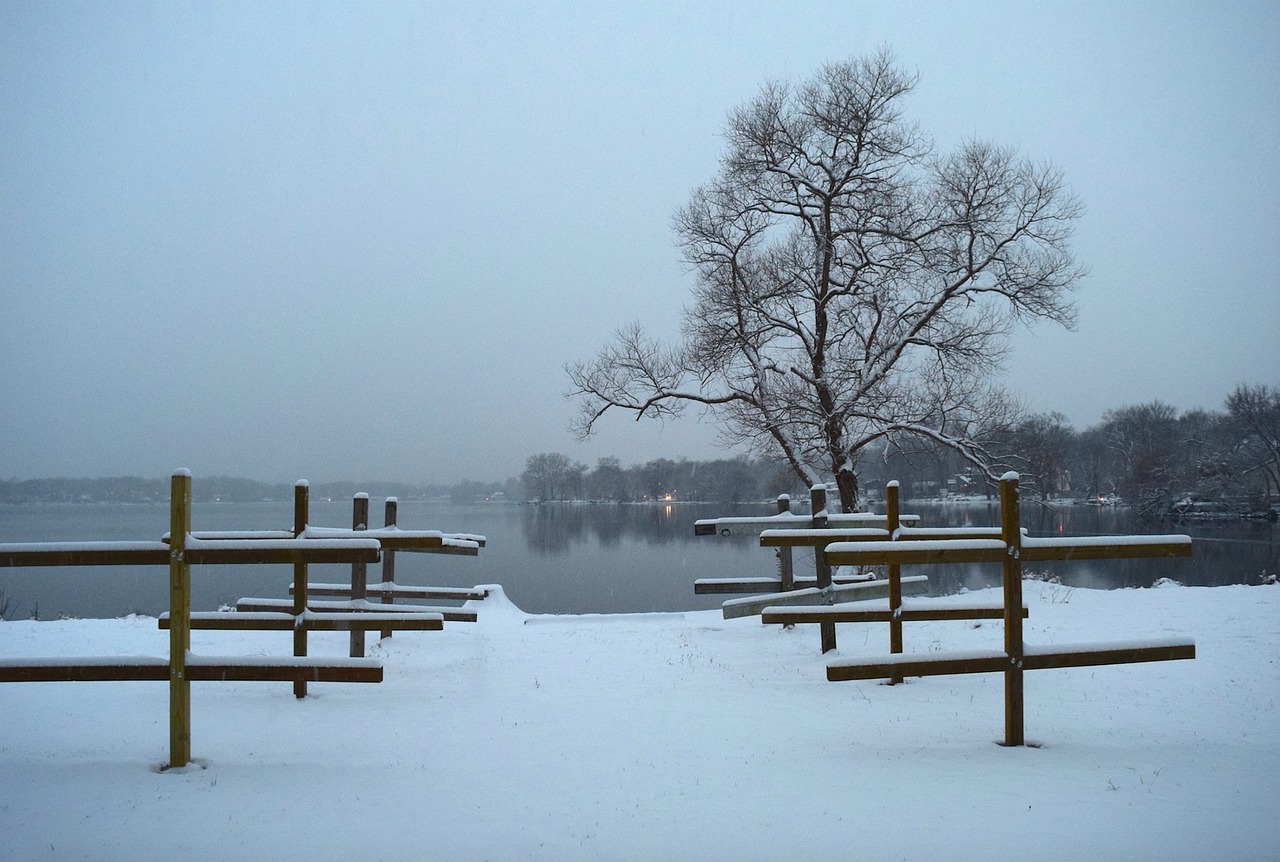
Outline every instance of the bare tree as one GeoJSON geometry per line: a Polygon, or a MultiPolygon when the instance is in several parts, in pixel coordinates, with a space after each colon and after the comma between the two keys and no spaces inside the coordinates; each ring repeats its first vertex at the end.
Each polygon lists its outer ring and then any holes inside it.
{"type": "Polygon", "coordinates": [[[1183,438],[1180,432],[1177,409],[1157,400],[1149,403],[1105,411],[1102,417],[1101,432],[1106,444],[1116,455],[1116,483],[1121,495],[1141,511],[1151,513],[1165,511],[1173,498],[1181,489],[1179,471],[1183,438]]]}
{"type": "Polygon", "coordinates": [[[1241,384],[1236,387],[1226,400],[1226,408],[1235,432],[1238,436],[1239,454],[1247,473],[1256,473],[1261,476],[1261,482],[1268,504],[1274,494],[1280,494],[1280,388],[1259,385],[1253,386],[1241,384]]]}
{"type": "Polygon", "coordinates": [[[540,453],[526,458],[526,468],[520,477],[527,495],[542,502],[568,499],[581,494],[586,469],[585,465],[576,463],[559,453],[540,453]]]}
{"type": "Polygon", "coordinates": [[[681,344],[662,346],[637,326],[625,327],[594,359],[567,367],[581,409],[574,427],[584,437],[612,409],[649,417],[674,417],[693,404],[711,411],[727,443],[783,458],[808,485],[834,475],[844,510],[857,509],[859,458],[864,449],[891,434],[912,434],[953,447],[977,464],[989,463],[977,429],[1011,405],[990,383],[1016,320],[1045,318],[1070,326],[1074,320],[1068,291],[1082,274],[1068,246],[1072,223],[1082,210],[1056,170],[1018,159],[1010,150],[975,141],[946,156],[936,155],[929,139],[902,115],[902,103],[917,81],[885,49],[872,56],[828,65],[798,87],[774,83],[729,116],[721,169],[675,216],[675,231],[696,279],[692,306],[686,310],[681,344]]]}
{"type": "Polygon", "coordinates": [[[1071,489],[1069,462],[1077,441],[1077,436],[1062,413],[1053,413],[1028,415],[1014,429],[1008,444],[1013,455],[1011,459],[1023,474],[1023,488],[1045,499],[1051,498],[1071,489]]]}

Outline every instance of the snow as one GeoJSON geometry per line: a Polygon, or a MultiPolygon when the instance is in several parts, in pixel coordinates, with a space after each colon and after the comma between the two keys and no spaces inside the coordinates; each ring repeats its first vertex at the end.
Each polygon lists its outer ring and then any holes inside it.
{"type": "Polygon", "coordinates": [[[819,544],[822,540],[837,537],[863,538],[867,539],[878,538],[889,539],[889,533],[886,529],[866,528],[811,528],[794,530],[784,529],[772,529],[763,531],[760,535],[763,544],[765,539],[812,539],[814,544],[819,544]]]}
{"type": "Polygon", "coordinates": [[[328,538],[370,538],[389,537],[412,538],[427,538],[444,539],[444,533],[436,530],[403,530],[394,525],[379,528],[355,530],[356,529],[320,527],[308,525],[304,533],[305,537],[312,540],[328,538]]]}
{"type": "Polygon", "coordinates": [[[1021,542],[1023,549],[1050,548],[1095,547],[1103,546],[1116,547],[1133,547],[1155,545],[1192,545],[1192,540],[1190,536],[1183,534],[1154,534],[1150,535],[1132,535],[1077,537],[1024,537],[1021,542]]]}
{"type": "Polygon", "coordinates": [[[41,553],[45,554],[62,553],[121,552],[152,553],[168,553],[169,545],[163,542],[141,541],[66,541],[62,542],[42,542],[0,543],[0,553],[13,554],[41,553]]]}
{"type": "Polygon", "coordinates": [[[982,551],[1003,550],[1007,547],[1001,539],[973,538],[971,539],[955,539],[921,540],[838,542],[828,545],[825,550],[828,555],[862,552],[869,554],[878,554],[888,552],[968,551],[982,551]]]}
{"type": "MultiPolygon", "coordinates": [[[[379,859],[742,860],[793,858],[1104,860],[1274,860],[1280,841],[1280,740],[1274,719],[1280,694],[1280,586],[1092,591],[1027,580],[1025,638],[1035,644],[1194,637],[1196,660],[1027,672],[1026,748],[1003,748],[1003,679],[1000,673],[926,677],[898,686],[825,680],[827,659],[888,656],[888,626],[839,625],[839,652],[822,657],[812,626],[762,626],[756,618],[725,621],[718,610],[678,614],[529,617],[495,591],[475,608],[480,621],[374,642],[368,652],[386,667],[381,685],[314,683],[300,702],[285,682],[192,683],[192,766],[166,772],[168,686],[152,682],[0,684],[0,859],[379,859]]],[[[153,618],[0,622],[0,656],[165,655],[169,638],[153,618]]],[[[907,654],[1000,650],[1004,629],[998,621],[907,623],[904,638],[907,654]]],[[[193,631],[194,653],[283,659],[291,650],[288,632],[193,631]]],[[[347,633],[312,633],[309,652],[316,658],[347,656],[347,633]]],[[[983,589],[954,599],[999,603],[1000,591],[983,589]]]]}
{"type": "Polygon", "coordinates": [[[1057,654],[1066,648],[1076,653],[1119,651],[1146,648],[1165,648],[1192,645],[1192,640],[1187,637],[1170,637],[1139,640],[1121,640],[1086,643],[1073,643],[1058,645],[1038,645],[1024,644],[1024,655],[1029,656],[1057,654]]]}

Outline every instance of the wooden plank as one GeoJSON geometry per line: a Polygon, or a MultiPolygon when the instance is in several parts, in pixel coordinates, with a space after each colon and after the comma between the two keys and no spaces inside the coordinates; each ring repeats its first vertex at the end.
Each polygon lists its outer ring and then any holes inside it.
{"type": "Polygon", "coordinates": [[[1000,539],[913,540],[888,542],[841,542],[826,547],[827,562],[832,565],[907,565],[953,563],[1001,563],[1008,554],[1007,545],[1000,539]]]}
{"type": "Polygon", "coordinates": [[[0,543],[0,567],[98,566],[160,566],[169,564],[170,556],[169,546],[161,542],[61,542],[57,543],[0,543]]]}
{"type": "Polygon", "coordinates": [[[1002,533],[1000,527],[972,526],[968,527],[960,526],[946,527],[915,527],[901,526],[895,532],[896,539],[900,541],[911,540],[959,540],[979,538],[1001,538],[1002,533]]]}
{"type": "MultiPolygon", "coordinates": [[[[928,656],[912,655],[831,661],[828,665],[827,676],[830,681],[888,678],[892,676],[923,676],[1006,671],[1016,660],[1004,652],[975,652],[971,653],[939,653],[928,656]]],[[[1026,647],[1020,670],[1085,667],[1114,664],[1191,659],[1195,658],[1195,642],[1186,638],[1166,641],[1063,645],[1051,647],[1026,647]]]]}
{"type": "MultiPolygon", "coordinates": [[[[783,592],[781,578],[763,576],[743,578],[706,578],[696,580],[694,584],[695,594],[742,594],[783,592]]],[[[832,575],[832,583],[840,586],[870,582],[867,577],[860,575],[832,575]]],[[[793,586],[797,589],[814,588],[818,585],[816,576],[793,576],[793,586]]]]}
{"type": "MultiPolygon", "coordinates": [[[[185,678],[189,681],[294,681],[300,676],[308,681],[381,683],[383,677],[381,664],[375,663],[350,664],[321,659],[287,660],[265,663],[259,658],[188,656],[185,678]]],[[[73,658],[53,660],[16,659],[0,660],[0,682],[159,681],[170,679],[170,664],[165,658],[129,659],[111,658],[73,658]]]]}
{"type": "Polygon", "coordinates": [[[309,614],[299,624],[312,631],[369,631],[387,628],[402,631],[442,631],[445,617],[439,614],[423,613],[388,613],[368,612],[309,614]]]}
{"type": "Polygon", "coordinates": [[[0,659],[0,682],[121,681],[168,681],[170,677],[169,659],[161,657],[99,657],[95,656],[48,659],[20,658],[0,659]]]}
{"type": "MultiPolygon", "coordinates": [[[[458,622],[477,622],[478,616],[477,611],[457,608],[414,605],[397,605],[398,612],[405,614],[440,614],[445,621],[458,622]]],[[[362,601],[341,602],[309,601],[307,607],[310,612],[328,613],[339,612],[378,613],[383,610],[380,605],[362,601]]],[[[288,599],[251,598],[237,600],[237,612],[267,612],[291,610],[294,604],[288,599]]]]}
{"type": "MultiPolygon", "coordinates": [[[[483,600],[489,595],[488,591],[480,588],[458,588],[400,585],[383,582],[366,587],[368,596],[376,598],[387,596],[423,600],[456,600],[460,601],[483,600]]],[[[339,583],[319,583],[309,585],[308,592],[312,596],[349,597],[351,590],[350,585],[339,583]]],[[[293,584],[289,588],[289,594],[293,595],[293,584]]]]}
{"type": "Polygon", "coordinates": [[[872,659],[834,660],[827,665],[827,680],[832,681],[844,681],[897,678],[912,676],[942,675],[997,672],[1005,670],[1009,664],[1009,658],[1003,651],[975,651],[968,653],[936,653],[927,657],[911,654],[902,654],[872,659]]]}
{"type": "MultiPolygon", "coordinates": [[[[722,612],[725,619],[738,618],[760,614],[766,607],[782,605],[811,605],[824,602],[835,603],[856,601],[866,599],[888,597],[888,583],[885,579],[830,587],[825,590],[814,588],[729,600],[723,603],[722,612]]],[[[927,588],[928,576],[920,575],[901,578],[903,585],[918,590],[927,588]]]]}
{"type": "Polygon", "coordinates": [[[1025,647],[1023,665],[1025,669],[1042,669],[1088,667],[1102,665],[1195,659],[1195,644],[1193,639],[1178,639],[1169,641],[1155,641],[1147,643],[1116,643],[1056,645],[1052,647],[1025,647]]]}
{"type": "Polygon", "coordinates": [[[305,658],[301,659],[292,658],[275,661],[263,661],[261,657],[246,658],[237,656],[192,656],[188,665],[189,677],[196,681],[270,681],[283,682],[296,681],[300,678],[307,681],[322,682],[377,683],[383,681],[383,668],[379,662],[367,660],[305,658]]]}
{"type": "Polygon", "coordinates": [[[1178,557],[1192,556],[1192,541],[1188,535],[1152,535],[1148,536],[1049,537],[1028,537],[1023,540],[1021,550],[1021,560],[1028,562],[1036,562],[1054,560],[1085,560],[1178,557]]]}
{"type": "Polygon", "coordinates": [[[772,529],[761,532],[759,542],[762,547],[823,547],[836,542],[881,541],[888,541],[892,538],[889,530],[870,528],[834,528],[828,527],[803,530],[772,529]]]}
{"type": "MultiPolygon", "coordinates": [[[[792,513],[762,516],[736,516],[699,520],[694,523],[694,536],[755,536],[768,529],[806,529],[812,525],[812,518],[792,513]]],[[[840,528],[884,528],[886,521],[885,516],[868,513],[831,513],[826,516],[828,525],[840,528]]],[[[919,515],[903,514],[899,516],[903,524],[918,524],[919,515]]]]}
{"type": "MultiPolygon", "coordinates": [[[[300,619],[289,612],[196,612],[191,614],[190,623],[192,629],[213,630],[291,631],[299,628],[310,631],[370,631],[385,626],[399,630],[434,631],[443,629],[444,616],[438,614],[382,612],[317,613],[308,611],[300,619]]],[[[159,629],[168,629],[170,625],[169,614],[162,614],[158,619],[159,629]]]]}
{"type": "MultiPolygon", "coordinates": [[[[197,540],[281,540],[297,538],[316,539],[375,538],[383,543],[383,547],[426,553],[434,548],[442,548],[442,552],[451,552],[471,554],[472,549],[465,547],[470,544],[482,549],[486,543],[486,537],[481,535],[458,533],[443,533],[439,531],[417,531],[383,528],[354,532],[345,528],[331,528],[307,526],[301,534],[279,530],[226,530],[192,531],[191,536],[197,540]],[[451,542],[456,544],[452,552],[448,546],[451,542]]],[[[164,534],[163,541],[168,542],[168,534],[164,534]]]]}
{"type": "MultiPolygon", "coordinates": [[[[763,624],[793,624],[831,622],[839,623],[892,622],[899,619],[904,622],[1003,619],[1004,611],[1003,606],[995,605],[982,607],[948,606],[943,605],[915,607],[906,604],[896,612],[890,608],[855,608],[844,605],[824,605],[789,608],[779,607],[764,608],[761,615],[763,624]]],[[[1025,618],[1029,615],[1028,609],[1024,607],[1021,614],[1025,618]]]]}
{"type": "Polygon", "coordinates": [[[291,564],[376,562],[379,558],[380,546],[376,540],[323,540],[301,539],[275,540],[192,540],[187,546],[187,559],[190,565],[225,564],[291,564]]]}

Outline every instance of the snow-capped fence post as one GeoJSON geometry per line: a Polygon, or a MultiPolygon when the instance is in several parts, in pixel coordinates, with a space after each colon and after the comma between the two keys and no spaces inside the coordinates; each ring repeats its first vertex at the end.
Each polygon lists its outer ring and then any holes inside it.
{"type": "MultiPolygon", "coordinates": [[[[367,566],[363,561],[352,563],[351,594],[351,602],[364,602],[367,598],[367,566]]],[[[368,527],[369,499],[368,493],[356,493],[353,500],[352,530],[357,531],[365,531],[368,527]]],[[[350,633],[350,657],[363,658],[365,654],[365,630],[353,628],[350,633]]]]}
{"type": "Polygon", "coordinates": [[[191,527],[191,473],[178,469],[171,478],[169,566],[170,584],[170,645],[169,668],[170,696],[170,767],[183,767],[191,760],[190,683],[186,665],[190,642],[190,564],[186,551],[187,540],[191,527]]]}
{"type": "MultiPolygon", "coordinates": [[[[301,538],[307,528],[309,520],[309,484],[304,480],[299,480],[294,486],[294,519],[293,532],[295,538],[301,538]]],[[[308,564],[304,562],[294,562],[293,567],[294,590],[293,613],[295,619],[302,620],[306,614],[308,602],[308,564]]],[[[308,648],[307,629],[303,626],[295,626],[293,633],[293,650],[295,658],[307,656],[308,648]]],[[[307,680],[300,673],[293,682],[293,689],[296,698],[304,698],[307,693],[307,680]]]]}
{"type": "MultiPolygon", "coordinates": [[[[893,615],[889,623],[890,633],[890,653],[903,653],[903,631],[900,613],[902,605],[901,567],[897,564],[890,564],[887,568],[888,592],[889,607],[893,615]]],[[[899,483],[895,480],[887,483],[885,491],[886,513],[886,528],[889,534],[890,541],[896,540],[900,525],[900,510],[899,483]]],[[[891,685],[901,683],[905,680],[901,677],[894,677],[889,680],[891,685]]]]}
{"type": "MultiPolygon", "coordinates": [[[[1179,637],[1135,641],[1029,646],[1023,642],[1022,562],[1191,556],[1192,539],[1185,535],[1065,537],[1023,537],[1020,525],[1017,473],[1007,473],[1001,480],[1001,524],[998,538],[983,537],[984,527],[972,532],[970,539],[943,538],[945,531],[918,530],[890,541],[837,541],[826,547],[827,560],[836,565],[873,565],[959,563],[1002,564],[1003,593],[1000,614],[1005,624],[1003,649],[866,658],[834,659],[827,666],[827,680],[842,681],[973,673],[1003,673],[1005,680],[1005,746],[1025,746],[1024,725],[1023,673],[1029,670],[1195,659],[1194,639],[1179,637]]],[[[778,623],[793,620],[883,621],[898,616],[906,620],[987,618],[988,607],[935,609],[914,606],[896,611],[882,612],[819,607],[779,612],[762,610],[762,621],[778,623]]]]}
{"type": "MultiPolygon", "coordinates": [[[[778,559],[779,563],[780,591],[787,591],[794,590],[793,554],[791,546],[777,548],[778,559]]],[[[779,496],[776,501],[776,510],[779,515],[790,514],[790,496],[785,494],[779,496]]]]}
{"type": "MultiPolygon", "coordinates": [[[[382,543],[375,538],[339,537],[316,542],[309,537],[307,484],[301,481],[295,488],[295,530],[291,539],[278,531],[223,531],[202,533],[191,530],[191,472],[182,469],[172,474],[169,535],[158,542],[0,543],[0,566],[168,566],[170,610],[156,620],[160,628],[170,630],[168,656],[96,656],[58,659],[0,657],[0,682],[147,681],[169,682],[170,767],[181,768],[191,761],[191,709],[190,686],[191,681],[294,681],[296,696],[305,697],[307,681],[377,683],[383,680],[383,669],[379,662],[364,660],[319,660],[306,658],[307,630],[347,631],[353,628],[375,629],[390,622],[404,629],[442,630],[444,616],[439,613],[416,613],[404,620],[393,614],[369,614],[364,620],[353,614],[312,614],[307,608],[307,563],[343,564],[378,561],[382,543]],[[191,607],[191,567],[212,564],[294,564],[296,613],[192,612],[191,607]],[[246,657],[197,655],[190,652],[191,629],[293,630],[296,659],[253,662],[246,657]]],[[[437,534],[426,537],[428,547],[438,547],[442,538],[437,534]]]]}
{"type": "MultiPolygon", "coordinates": [[[[810,491],[811,515],[811,527],[816,530],[825,529],[828,525],[827,499],[825,486],[815,484],[810,491]]],[[[816,586],[821,590],[828,590],[832,585],[832,574],[823,547],[815,547],[816,586]]],[[[836,649],[835,623],[822,622],[820,626],[821,651],[825,653],[836,649]]]]}
{"type": "MultiPolygon", "coordinates": [[[[394,575],[394,568],[396,552],[392,549],[384,549],[381,566],[382,584],[381,603],[389,605],[393,603],[394,575]]],[[[397,518],[398,499],[394,497],[388,497],[385,502],[384,513],[384,526],[390,528],[396,526],[397,518]]],[[[380,631],[380,638],[391,638],[394,632],[393,628],[385,628],[380,631]]]]}
{"type": "Polygon", "coordinates": [[[1023,600],[1022,592],[1021,539],[1018,476],[1014,472],[1003,476],[1000,481],[1001,537],[1007,549],[1002,565],[1004,617],[1004,642],[1008,665],[1005,670],[1005,746],[1020,746],[1024,744],[1024,714],[1023,675],[1024,653],[1022,618],[1023,600]]]}

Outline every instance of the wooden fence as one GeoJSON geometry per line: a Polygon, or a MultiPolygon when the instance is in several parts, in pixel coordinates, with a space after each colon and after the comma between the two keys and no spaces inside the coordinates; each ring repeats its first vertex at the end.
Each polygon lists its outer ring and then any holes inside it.
{"type": "Polygon", "coordinates": [[[169,566],[169,610],[160,623],[170,631],[168,657],[0,658],[0,682],[168,680],[170,684],[170,767],[190,763],[190,682],[195,681],[292,681],[297,695],[305,694],[307,681],[376,683],[384,678],[381,663],[361,658],[319,659],[306,657],[308,630],[361,631],[386,627],[436,631],[444,626],[441,614],[407,613],[317,613],[307,608],[307,567],[314,562],[362,565],[378,561],[384,549],[416,550],[444,545],[443,533],[396,531],[396,535],[324,536],[307,534],[308,492],[304,481],[295,486],[295,522],[293,532],[193,533],[191,529],[191,474],[183,469],[171,477],[170,528],[166,539],[158,542],[105,542],[0,544],[0,566],[169,566]],[[293,564],[295,589],[291,613],[192,613],[190,605],[190,567],[219,564],[293,564]],[[190,653],[191,628],[293,630],[295,656],[290,659],[248,659],[237,656],[203,656],[190,653]]]}
{"type": "MultiPolygon", "coordinates": [[[[888,540],[900,525],[915,525],[920,516],[899,514],[897,500],[897,482],[889,485],[893,500],[885,516],[866,513],[828,514],[825,487],[815,486],[810,493],[810,517],[791,514],[789,497],[779,497],[775,516],[706,519],[695,522],[695,535],[759,534],[762,546],[775,548],[779,562],[778,578],[743,578],[697,579],[694,593],[765,593],[748,598],[726,600],[721,607],[726,619],[762,614],[763,609],[786,605],[829,605],[888,596],[891,604],[900,603],[903,587],[913,591],[927,589],[927,576],[875,580],[861,573],[835,575],[825,553],[825,547],[835,541],[888,540]],[[811,579],[794,577],[793,550],[805,546],[813,551],[815,574],[811,579]]],[[[823,653],[837,648],[834,623],[818,619],[823,653]]],[[[779,620],[789,626],[793,621],[779,620]]]]}
{"type": "MultiPolygon", "coordinates": [[[[1186,659],[1195,658],[1195,642],[1187,638],[1034,647],[1023,642],[1022,563],[1038,561],[1190,556],[1192,540],[1186,535],[1040,538],[1025,537],[1020,527],[1018,475],[1010,472],[1000,482],[1001,528],[997,538],[942,539],[910,537],[889,541],[836,542],[825,547],[826,560],[832,565],[881,565],[890,567],[891,573],[903,565],[951,562],[970,563],[998,563],[1002,565],[1004,650],[903,656],[900,636],[891,646],[890,657],[839,659],[828,662],[827,679],[834,681],[875,679],[944,674],[1002,672],[1005,676],[1005,744],[1012,746],[1024,745],[1023,672],[1028,670],[1186,659]]],[[[808,613],[842,621],[883,620],[884,612],[879,610],[813,608],[808,613]]],[[[898,602],[889,613],[900,619],[932,619],[928,614],[907,614],[898,602]]]]}

